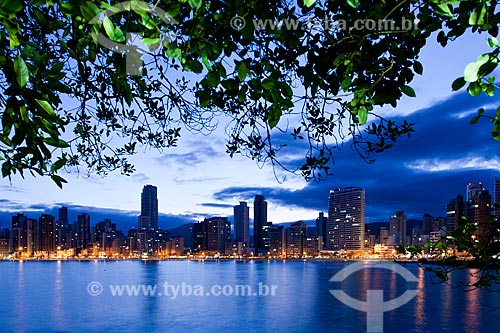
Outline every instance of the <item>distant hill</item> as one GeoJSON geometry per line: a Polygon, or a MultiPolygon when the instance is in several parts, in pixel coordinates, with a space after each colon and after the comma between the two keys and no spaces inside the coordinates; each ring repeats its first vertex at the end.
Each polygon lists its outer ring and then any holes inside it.
{"type": "Polygon", "coordinates": [[[298,220],[294,222],[287,222],[273,223],[273,225],[283,226],[286,229],[295,223],[299,221],[300,221],[304,222],[307,226],[308,227],[315,227],[316,225],[316,220],[298,220]]]}
{"type": "Polygon", "coordinates": [[[183,236],[184,237],[184,241],[185,247],[192,247],[192,235],[191,230],[194,223],[187,223],[175,228],[169,229],[167,230],[169,233],[171,237],[183,236]]]}
{"type": "Polygon", "coordinates": [[[387,229],[389,229],[389,222],[373,222],[369,223],[366,223],[365,226],[365,230],[371,235],[380,235],[380,230],[383,226],[384,227],[387,229]]]}
{"type": "Polygon", "coordinates": [[[406,232],[407,236],[411,236],[413,228],[418,227],[421,229],[423,224],[423,221],[414,219],[410,219],[408,220],[407,221],[406,232]]]}
{"type": "MultiPolygon", "coordinates": [[[[380,229],[383,227],[389,229],[389,222],[374,222],[370,223],[366,223],[365,225],[365,229],[372,235],[380,235],[380,229]]],[[[412,233],[412,229],[416,227],[422,228],[422,223],[424,223],[420,220],[412,219],[408,219],[410,220],[407,220],[406,231],[406,235],[410,237],[412,233]]]]}

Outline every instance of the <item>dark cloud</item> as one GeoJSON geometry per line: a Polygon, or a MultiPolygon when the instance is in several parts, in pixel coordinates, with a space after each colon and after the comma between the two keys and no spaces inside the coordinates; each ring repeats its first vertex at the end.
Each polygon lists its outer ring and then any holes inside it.
{"type": "Polygon", "coordinates": [[[223,155],[223,153],[214,149],[214,148],[208,145],[196,146],[198,147],[194,147],[195,150],[188,153],[180,153],[162,154],[160,157],[156,158],[156,162],[161,165],[171,164],[171,163],[190,166],[194,166],[207,161],[223,155]]]}
{"type": "Polygon", "coordinates": [[[198,205],[205,207],[218,208],[233,208],[233,205],[228,204],[214,203],[202,203],[198,205]]]}
{"type": "MultiPolygon", "coordinates": [[[[346,143],[343,149],[335,154],[335,164],[332,169],[333,176],[320,183],[308,183],[303,189],[293,191],[281,188],[230,187],[217,192],[213,197],[218,200],[230,200],[236,198],[251,200],[255,194],[263,194],[271,204],[301,207],[323,211],[327,211],[329,189],[351,186],[358,186],[366,189],[366,211],[367,221],[386,221],[396,210],[403,209],[410,218],[420,218],[427,212],[435,216],[444,215],[446,205],[451,198],[465,191],[466,183],[482,181],[487,190],[493,191],[493,179],[500,176],[499,172],[483,166],[465,168],[461,164],[464,158],[478,157],[486,162],[500,159],[499,144],[491,138],[491,122],[481,121],[475,125],[469,124],[472,115],[460,118],[456,115],[494,103],[490,97],[471,97],[466,93],[459,93],[428,108],[423,109],[404,118],[415,124],[415,131],[410,138],[401,138],[393,148],[376,156],[375,164],[366,164],[346,143]],[[426,170],[426,161],[437,163],[446,162],[445,171],[433,172],[426,170]],[[418,165],[421,171],[414,167],[418,165]]],[[[289,154],[295,155],[305,147],[292,142],[289,154]]],[[[399,116],[390,119],[403,120],[399,116]]],[[[290,163],[299,163],[291,159],[290,163]]]]}
{"type": "Polygon", "coordinates": [[[0,208],[1,210],[10,212],[14,211],[35,210],[35,211],[40,209],[41,208],[37,205],[30,205],[22,204],[16,201],[7,199],[0,199],[0,204],[1,204],[0,208]]]}

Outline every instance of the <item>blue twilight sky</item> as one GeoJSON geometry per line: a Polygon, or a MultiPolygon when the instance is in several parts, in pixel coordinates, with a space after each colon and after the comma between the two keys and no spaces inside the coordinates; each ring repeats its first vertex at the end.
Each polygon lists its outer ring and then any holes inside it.
{"type": "MultiPolygon", "coordinates": [[[[443,49],[433,42],[426,46],[421,58],[424,68],[424,75],[413,82],[418,98],[403,98],[396,109],[384,108],[383,114],[389,116],[400,115],[415,123],[415,131],[410,139],[401,139],[393,149],[378,155],[374,164],[368,165],[351,150],[348,141],[336,155],[332,176],[322,183],[308,183],[299,176],[289,175],[284,183],[278,183],[271,168],[267,166],[260,168],[252,161],[242,157],[229,158],[225,153],[223,129],[210,136],[192,135],[184,131],[178,148],[169,149],[161,153],[154,151],[143,151],[132,158],[137,170],[133,176],[127,177],[115,173],[103,178],[93,175],[89,177],[75,173],[62,175],[70,182],[61,190],[48,179],[14,177],[11,184],[4,178],[1,183],[0,220],[2,227],[9,226],[11,213],[24,212],[31,217],[38,217],[41,212],[55,213],[59,205],[69,206],[71,222],[82,212],[90,212],[92,224],[109,217],[123,230],[135,225],[140,205],[140,193],[144,184],[158,185],[160,226],[166,228],[216,215],[228,216],[232,219],[232,206],[245,199],[252,207],[254,194],[264,194],[269,204],[268,220],[276,223],[315,219],[319,211],[326,211],[329,189],[348,186],[358,186],[366,188],[366,222],[385,221],[397,210],[404,209],[410,218],[419,218],[427,212],[435,216],[443,215],[449,199],[465,191],[466,182],[482,181],[486,188],[492,190],[494,177],[499,177],[500,164],[499,143],[491,139],[491,125],[484,120],[475,125],[468,124],[472,115],[480,107],[492,108],[499,102],[499,98],[471,97],[463,90],[453,93],[450,88],[452,80],[463,75],[464,67],[482,53],[487,52],[486,36],[465,37],[443,49]]],[[[290,156],[283,156],[293,160],[294,152],[290,150],[290,156]]]]}

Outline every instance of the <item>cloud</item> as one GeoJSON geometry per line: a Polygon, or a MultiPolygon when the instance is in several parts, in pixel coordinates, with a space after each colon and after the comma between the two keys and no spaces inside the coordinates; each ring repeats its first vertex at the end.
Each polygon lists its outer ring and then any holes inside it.
{"type": "Polygon", "coordinates": [[[25,204],[18,202],[14,200],[6,199],[0,199],[1,207],[2,205],[2,210],[6,212],[12,212],[33,211],[39,211],[44,209],[47,207],[42,207],[38,205],[34,204],[25,204]]]}
{"type": "Polygon", "coordinates": [[[200,203],[199,206],[215,208],[230,208],[232,209],[234,205],[229,204],[213,203],[200,203]]]}
{"type": "MultiPolygon", "coordinates": [[[[199,146],[191,147],[195,149],[188,153],[180,153],[164,154],[159,157],[155,159],[157,163],[161,165],[170,164],[179,164],[185,166],[194,166],[209,161],[222,155],[222,152],[216,150],[212,147],[207,145],[203,146],[197,145],[199,146]]],[[[186,148],[189,149],[189,147],[186,148]]]]}
{"type": "Polygon", "coordinates": [[[315,192],[317,191],[309,186],[301,190],[293,190],[285,188],[279,188],[275,187],[271,188],[265,187],[230,187],[217,192],[214,195],[214,199],[222,201],[245,201],[253,203],[255,195],[263,195],[270,204],[292,207],[301,207],[309,209],[324,210],[324,206],[328,201],[311,192],[315,192]]]}
{"type": "Polygon", "coordinates": [[[136,173],[132,174],[131,178],[135,181],[142,184],[147,183],[150,181],[150,178],[148,177],[143,173],[136,173]]]}
{"type": "Polygon", "coordinates": [[[210,177],[204,178],[200,177],[196,178],[191,178],[183,179],[179,177],[175,177],[174,179],[173,177],[173,181],[178,184],[192,183],[209,182],[215,182],[220,181],[225,179],[226,178],[220,177],[210,177]]]}
{"type": "Polygon", "coordinates": [[[19,193],[23,193],[26,192],[22,189],[21,188],[10,185],[0,185],[0,190],[3,192],[10,192],[19,193]]]}
{"type": "MultiPolygon", "coordinates": [[[[455,117],[459,119],[466,118],[472,118],[473,115],[477,114],[479,108],[475,107],[474,108],[466,110],[453,114],[453,117],[455,117]]],[[[487,109],[496,109],[498,106],[494,103],[489,103],[491,104],[483,105],[482,108],[487,109]]]]}
{"type": "Polygon", "coordinates": [[[442,160],[438,158],[418,160],[404,164],[407,168],[414,170],[424,172],[438,172],[449,171],[472,170],[500,170],[500,158],[496,157],[488,160],[481,156],[468,156],[463,158],[447,160],[442,160]]]}

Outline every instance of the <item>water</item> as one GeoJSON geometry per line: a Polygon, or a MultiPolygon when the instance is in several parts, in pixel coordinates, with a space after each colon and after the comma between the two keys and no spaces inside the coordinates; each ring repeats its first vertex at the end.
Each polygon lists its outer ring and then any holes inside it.
{"type": "MultiPolygon", "coordinates": [[[[484,332],[497,331],[500,326],[500,310],[493,311],[491,307],[500,304],[500,295],[478,291],[466,292],[443,285],[432,285],[428,273],[416,265],[405,266],[418,278],[418,282],[408,282],[397,274],[386,269],[369,268],[356,272],[343,282],[329,282],[329,278],[353,262],[291,261],[250,261],[246,262],[224,261],[160,261],[54,261],[50,262],[0,262],[0,332],[236,332],[367,332],[367,315],[343,304],[329,293],[329,289],[341,289],[354,298],[365,301],[368,289],[383,289],[385,301],[398,297],[408,289],[418,289],[417,296],[405,305],[384,314],[383,321],[384,332],[484,332]],[[145,296],[140,289],[138,295],[127,296],[124,288],[122,296],[112,295],[111,286],[128,284],[157,286],[154,296],[145,296]],[[235,296],[236,285],[249,285],[252,289],[251,296],[235,296]],[[206,296],[213,288],[220,293],[225,292],[229,296],[206,296]],[[165,283],[172,287],[178,287],[178,294],[174,295],[173,289],[165,290],[165,283]],[[99,293],[99,285],[93,283],[97,282],[104,287],[100,295],[92,297],[91,293],[99,293]],[[200,292],[203,287],[203,296],[194,296],[195,291],[200,292]],[[271,296],[273,284],[276,288],[271,296]]],[[[459,271],[452,276],[452,281],[467,280],[471,271],[459,271]]]]}

